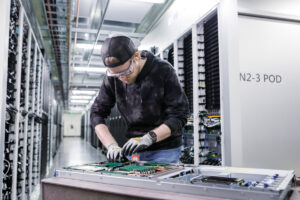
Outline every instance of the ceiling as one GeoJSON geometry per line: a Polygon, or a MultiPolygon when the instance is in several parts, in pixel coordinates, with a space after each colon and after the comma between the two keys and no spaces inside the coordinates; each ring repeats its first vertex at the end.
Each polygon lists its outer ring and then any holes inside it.
{"type": "Polygon", "coordinates": [[[100,50],[103,42],[110,34],[119,33],[132,37],[137,43],[144,38],[144,37],[170,6],[174,0],[74,0],[21,0],[32,6],[39,25],[44,47],[49,62],[52,80],[54,84],[58,101],[62,101],[66,110],[82,110],[92,103],[99,89],[105,73],[105,69],[102,63],[100,50]]]}
{"type": "MultiPolygon", "coordinates": [[[[100,87],[102,80],[106,70],[102,63],[101,56],[101,45],[106,37],[110,34],[115,33],[121,33],[133,37],[136,41],[144,39],[143,38],[158,19],[157,16],[162,14],[170,6],[172,1],[163,1],[160,4],[135,0],[112,0],[108,1],[80,0],[74,1],[74,6],[72,18],[72,40],[71,47],[70,70],[70,79],[69,83],[70,87],[69,106],[69,110],[81,110],[93,102],[93,97],[90,97],[90,101],[77,101],[78,95],[73,93],[79,90],[82,91],[87,90],[98,91],[100,87]],[[141,28],[150,21],[153,23],[148,25],[149,29],[141,28]],[[156,12],[157,15],[154,17],[152,12],[156,12]],[[79,8],[77,8],[77,4],[79,1],[79,8]]],[[[82,98],[87,98],[86,96],[82,98]]]]}

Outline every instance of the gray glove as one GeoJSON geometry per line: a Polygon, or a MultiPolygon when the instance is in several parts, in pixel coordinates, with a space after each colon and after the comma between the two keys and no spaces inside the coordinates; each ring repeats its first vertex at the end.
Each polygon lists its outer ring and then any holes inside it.
{"type": "Polygon", "coordinates": [[[129,156],[139,151],[147,148],[153,144],[154,142],[150,135],[148,134],[147,134],[142,137],[131,138],[131,139],[127,141],[123,147],[122,154],[125,155],[129,155],[129,156]]]}
{"type": "Polygon", "coordinates": [[[113,143],[111,144],[107,147],[108,151],[107,154],[107,158],[109,162],[121,162],[123,157],[122,150],[123,149],[119,147],[117,143],[113,143]]]}

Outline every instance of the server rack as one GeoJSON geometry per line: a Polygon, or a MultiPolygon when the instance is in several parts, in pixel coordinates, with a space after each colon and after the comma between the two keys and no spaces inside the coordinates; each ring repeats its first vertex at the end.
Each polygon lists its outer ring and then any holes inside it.
{"type": "Polygon", "coordinates": [[[3,30],[8,32],[8,36],[0,40],[9,39],[4,41],[6,49],[5,51],[8,56],[2,56],[6,59],[6,64],[2,69],[1,83],[6,82],[6,84],[1,85],[2,94],[6,92],[7,96],[1,95],[1,112],[5,113],[5,118],[1,117],[0,125],[1,129],[0,133],[1,137],[0,143],[1,149],[0,164],[0,185],[2,190],[0,199],[30,199],[30,195],[40,180],[41,156],[42,107],[43,97],[43,75],[44,69],[48,67],[43,57],[42,53],[25,12],[21,1],[13,0],[9,1],[2,1],[1,5],[8,9],[3,13],[5,15],[1,20],[9,19],[8,24],[9,28],[3,30]]]}
{"type": "MultiPolygon", "coordinates": [[[[123,146],[126,142],[128,140],[125,136],[124,130],[128,130],[125,122],[117,108],[117,106],[116,105],[113,109],[112,107],[111,114],[107,117],[106,122],[106,124],[110,131],[112,135],[120,146],[123,146]]],[[[83,130],[85,134],[84,136],[85,140],[93,146],[93,147],[98,149],[102,151],[102,153],[106,154],[106,148],[102,144],[98,138],[90,122],[90,107],[83,115],[84,126],[84,130],[83,130]]]]}
{"type": "Polygon", "coordinates": [[[199,55],[203,61],[198,65],[201,69],[202,76],[205,75],[205,87],[200,87],[199,95],[203,95],[203,101],[199,102],[199,103],[203,102],[205,97],[205,109],[202,103],[203,108],[199,110],[200,124],[201,147],[200,158],[201,158],[200,163],[201,164],[221,165],[222,156],[221,147],[221,139],[222,135],[221,130],[221,125],[220,121],[221,117],[220,104],[220,92],[219,55],[218,32],[218,17],[216,12],[213,15],[206,18],[201,25],[199,36],[203,38],[204,44],[204,49],[198,48],[199,55]]]}
{"type": "Polygon", "coordinates": [[[177,39],[162,52],[163,59],[174,62],[174,67],[177,73],[179,81],[187,96],[190,106],[189,106],[191,114],[188,118],[183,134],[183,146],[181,160],[184,163],[188,163],[212,165],[222,165],[221,138],[222,138],[220,118],[221,118],[220,111],[220,80],[219,67],[218,34],[218,24],[217,11],[214,10],[195,24],[187,31],[183,35],[177,39]]]}
{"type": "MultiPolygon", "coordinates": [[[[49,93],[45,93],[47,92],[43,93],[42,114],[43,123],[42,124],[42,139],[41,144],[43,148],[41,150],[41,178],[45,177],[47,173],[47,164],[49,160],[48,155],[48,150],[49,146],[48,145],[49,137],[49,133],[48,129],[49,125],[49,93]]],[[[43,73],[43,79],[42,77],[43,84],[42,82],[43,87],[43,91],[51,91],[48,89],[52,86],[50,78],[50,73],[48,69],[48,68],[45,67],[43,73]]]]}
{"type": "Polygon", "coordinates": [[[110,115],[107,119],[106,122],[109,129],[111,133],[116,140],[119,145],[122,146],[125,144],[128,139],[125,136],[125,132],[123,131],[128,129],[127,128],[126,124],[119,111],[116,105],[115,106],[112,110],[110,115]]]}
{"type": "Polygon", "coordinates": [[[88,108],[85,112],[84,114],[85,122],[84,130],[85,134],[84,136],[86,141],[90,144],[95,148],[98,149],[98,148],[102,149],[101,144],[91,124],[90,119],[90,108],[88,108]]]}

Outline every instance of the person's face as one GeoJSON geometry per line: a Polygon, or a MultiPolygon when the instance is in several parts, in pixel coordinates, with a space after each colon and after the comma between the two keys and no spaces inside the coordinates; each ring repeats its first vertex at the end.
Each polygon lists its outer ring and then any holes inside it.
{"type": "Polygon", "coordinates": [[[130,59],[122,65],[112,68],[108,68],[108,73],[106,74],[114,76],[115,73],[115,77],[118,77],[118,79],[127,84],[131,84],[134,83],[139,73],[137,62],[134,57],[133,59],[130,59]]]}

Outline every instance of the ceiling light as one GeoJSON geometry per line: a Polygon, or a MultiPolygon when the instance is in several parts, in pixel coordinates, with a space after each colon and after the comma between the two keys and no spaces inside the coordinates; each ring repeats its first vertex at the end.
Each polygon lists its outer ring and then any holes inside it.
{"type": "Polygon", "coordinates": [[[93,97],[91,96],[85,96],[79,95],[81,96],[71,96],[71,99],[76,99],[79,100],[77,99],[82,100],[89,100],[93,97]]]}
{"type": "MultiPolygon", "coordinates": [[[[76,46],[76,48],[91,49],[93,48],[93,44],[81,43],[77,43],[76,46]]],[[[103,45],[95,45],[95,50],[100,50],[102,46],[103,45]]]]}
{"type": "Polygon", "coordinates": [[[165,0],[132,0],[135,1],[143,2],[154,3],[161,4],[165,2],[165,0]]]}
{"type": "Polygon", "coordinates": [[[79,72],[89,72],[102,73],[106,73],[106,68],[100,67],[74,67],[74,71],[79,72]]]}
{"type": "Polygon", "coordinates": [[[82,103],[80,104],[85,104],[89,103],[89,100],[71,100],[71,103],[80,103],[78,104],[82,103]]]}
{"type": "Polygon", "coordinates": [[[72,94],[77,95],[95,95],[97,92],[98,91],[92,90],[72,90],[72,94]]]}
{"type": "Polygon", "coordinates": [[[85,109],[85,107],[69,107],[69,110],[72,111],[84,111],[85,109]]]}

